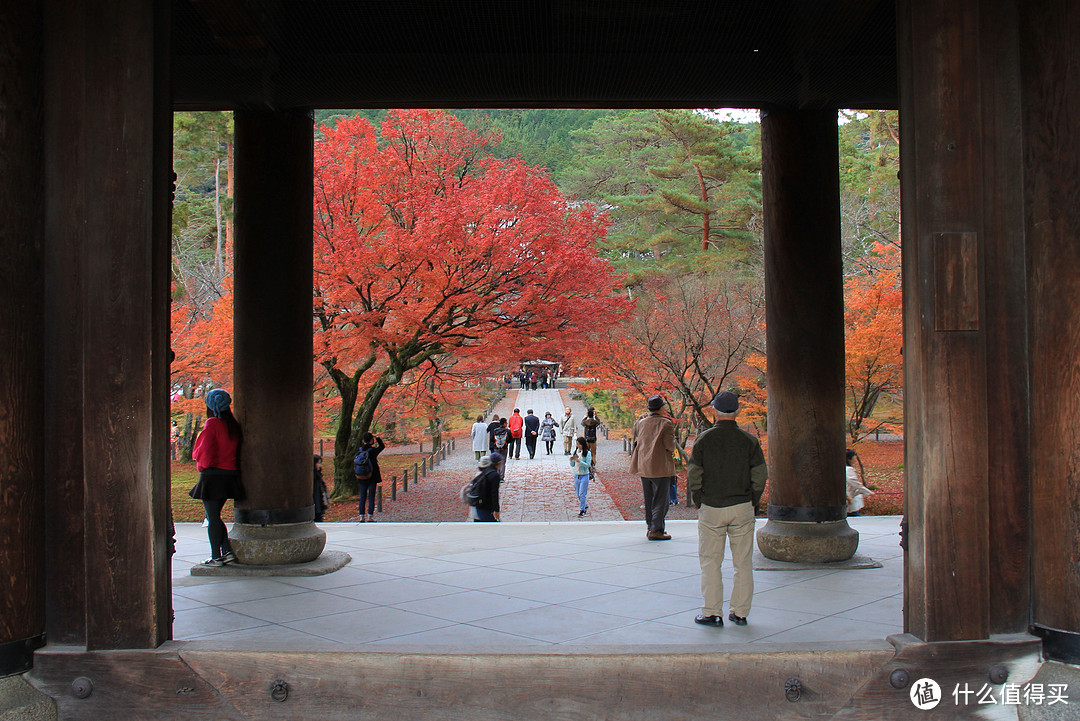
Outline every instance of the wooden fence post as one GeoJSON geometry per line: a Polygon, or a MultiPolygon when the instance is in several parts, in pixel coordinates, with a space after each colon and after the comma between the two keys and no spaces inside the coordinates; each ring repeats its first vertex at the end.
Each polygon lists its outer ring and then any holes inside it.
{"type": "Polygon", "coordinates": [[[418,482],[419,480],[418,464],[414,462],[413,469],[413,476],[414,482],[418,482]]]}
{"type": "Polygon", "coordinates": [[[408,492],[408,469],[404,470],[403,471],[402,477],[403,489],[404,492],[408,492]]]}
{"type": "Polygon", "coordinates": [[[426,476],[427,472],[427,458],[425,457],[421,459],[421,463],[420,467],[422,475],[426,476]]]}
{"type": "Polygon", "coordinates": [[[391,489],[391,500],[396,500],[397,490],[397,480],[396,476],[392,476],[391,489]]]}
{"type": "MultiPolygon", "coordinates": [[[[378,512],[382,514],[383,508],[383,492],[381,486],[377,486],[377,491],[376,504],[378,512]]],[[[360,515],[363,517],[363,514],[360,515]]]]}

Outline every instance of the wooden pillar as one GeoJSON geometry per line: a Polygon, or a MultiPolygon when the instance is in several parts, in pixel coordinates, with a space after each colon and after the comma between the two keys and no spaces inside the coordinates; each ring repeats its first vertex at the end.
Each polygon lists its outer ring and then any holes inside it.
{"type": "Polygon", "coordinates": [[[42,386],[42,246],[44,215],[42,148],[43,83],[41,68],[42,46],[41,3],[14,3],[0,15],[0,83],[3,87],[0,102],[0,530],[0,677],[27,670],[34,649],[43,643],[45,623],[44,489],[41,392],[42,386]]]}
{"type": "MultiPolygon", "coordinates": [[[[152,0],[104,0],[82,14],[78,28],[85,87],[73,98],[48,95],[46,110],[59,124],[70,114],[80,115],[84,163],[75,169],[87,198],[80,217],[67,219],[84,224],[85,232],[81,261],[83,310],[82,327],[84,522],[86,648],[90,649],[153,648],[170,638],[171,602],[169,487],[168,357],[172,119],[168,64],[169,6],[152,0]]],[[[49,214],[65,201],[50,194],[49,214]]],[[[59,3],[53,16],[79,3],[59,3]]],[[[49,237],[48,242],[64,247],[64,237],[49,237]]]]}
{"type": "Polygon", "coordinates": [[[241,464],[245,498],[236,504],[236,521],[231,534],[238,559],[244,563],[262,564],[300,562],[317,559],[325,543],[325,533],[313,525],[311,444],[313,433],[312,278],[313,126],[309,113],[243,109],[235,113],[236,136],[234,355],[236,411],[244,433],[241,464]]]}
{"type": "Polygon", "coordinates": [[[902,0],[898,5],[898,40],[901,93],[905,396],[907,553],[905,559],[905,630],[927,641],[978,639],[995,632],[1026,631],[1029,601],[1027,347],[1025,267],[1016,4],[1008,0],[964,0],[944,4],[926,0],[902,0]]]}
{"type": "Polygon", "coordinates": [[[1035,632],[1043,636],[1046,656],[1080,664],[1080,496],[1080,378],[1075,370],[1080,349],[1080,203],[1076,202],[1080,181],[1080,138],[1076,132],[1080,118],[1080,54],[1075,40],[1080,32],[1080,6],[1065,0],[1048,0],[1022,4],[1020,55],[1023,59],[1023,122],[1025,146],[1024,180],[1028,197],[1026,223],[1030,264],[1031,393],[1032,611],[1035,632]]]}
{"type": "Polygon", "coordinates": [[[759,549],[769,558],[786,561],[819,562],[846,560],[854,555],[859,536],[846,522],[844,399],[844,316],[839,206],[838,132],[835,108],[819,110],[770,110],[762,115],[763,198],[764,202],[769,419],[768,423],[770,479],[768,524],[757,533],[759,549]]]}

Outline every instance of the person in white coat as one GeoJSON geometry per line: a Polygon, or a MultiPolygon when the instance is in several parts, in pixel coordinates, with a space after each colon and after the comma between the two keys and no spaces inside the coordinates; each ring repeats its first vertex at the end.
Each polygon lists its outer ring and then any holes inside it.
{"type": "Polygon", "coordinates": [[[476,421],[471,428],[472,448],[475,454],[477,461],[488,452],[488,431],[482,415],[477,417],[476,421]]]}
{"type": "Polygon", "coordinates": [[[574,445],[576,434],[576,420],[573,415],[571,410],[568,406],[565,410],[565,414],[563,419],[560,423],[560,428],[564,443],[564,455],[569,456],[574,445]]]}

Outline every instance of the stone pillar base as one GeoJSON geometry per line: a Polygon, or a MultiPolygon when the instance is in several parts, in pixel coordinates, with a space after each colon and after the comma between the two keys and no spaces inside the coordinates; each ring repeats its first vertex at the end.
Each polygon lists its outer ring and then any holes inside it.
{"type": "Polygon", "coordinates": [[[781,521],[770,519],[764,527],[756,532],[758,548],[765,557],[776,561],[811,563],[823,563],[845,561],[853,557],[858,547],[859,533],[849,526],[846,520],[823,522],[803,522],[781,521]]]}
{"type": "Polygon", "coordinates": [[[312,522],[291,524],[280,524],[264,526],[238,523],[234,523],[229,535],[232,547],[239,563],[250,565],[263,565],[304,563],[312,561],[319,557],[325,547],[326,533],[312,522]]]}

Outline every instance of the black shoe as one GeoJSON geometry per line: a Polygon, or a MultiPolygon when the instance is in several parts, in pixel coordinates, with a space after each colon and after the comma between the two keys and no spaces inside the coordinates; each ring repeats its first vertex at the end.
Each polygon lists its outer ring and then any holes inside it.
{"type": "Polygon", "coordinates": [[[699,615],[694,619],[696,623],[707,626],[720,627],[724,625],[722,617],[718,615],[713,615],[707,616],[703,615],[699,615]]]}
{"type": "Polygon", "coordinates": [[[747,626],[747,621],[746,617],[737,616],[734,612],[729,612],[728,620],[736,625],[741,626],[747,626]]]}
{"type": "Polygon", "coordinates": [[[583,517],[586,515],[586,511],[587,510],[584,509],[580,510],[578,515],[579,517],[583,517]]]}

